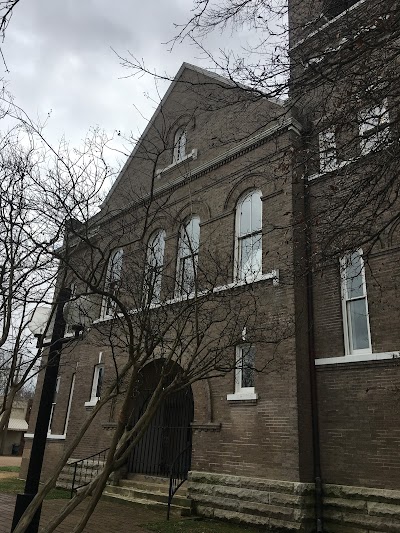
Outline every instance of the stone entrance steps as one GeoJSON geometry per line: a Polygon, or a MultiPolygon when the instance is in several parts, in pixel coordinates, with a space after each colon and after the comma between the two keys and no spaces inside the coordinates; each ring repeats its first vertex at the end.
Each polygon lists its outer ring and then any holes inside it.
{"type": "MultiPolygon", "coordinates": [[[[77,469],[76,485],[84,484],[89,481],[99,473],[102,469],[104,465],[104,462],[95,461],[88,459],[82,461],[82,466],[77,469]]],[[[71,489],[73,481],[75,466],[68,464],[75,460],[71,459],[63,468],[57,480],[56,485],[57,487],[62,488],[69,490],[71,489]]]]}
{"type": "MultiPolygon", "coordinates": [[[[131,502],[148,506],[154,508],[163,509],[167,512],[169,484],[169,479],[140,474],[128,475],[128,479],[121,480],[118,486],[108,485],[103,492],[103,497],[109,499],[117,499],[126,503],[131,502]]],[[[183,516],[187,516],[191,514],[192,502],[186,495],[186,482],[179,489],[173,498],[171,506],[171,513],[183,516]]]]}

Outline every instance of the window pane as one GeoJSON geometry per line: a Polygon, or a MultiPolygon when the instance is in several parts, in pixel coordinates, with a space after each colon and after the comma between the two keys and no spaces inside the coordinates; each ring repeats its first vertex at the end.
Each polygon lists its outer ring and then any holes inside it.
{"type": "Polygon", "coordinates": [[[197,217],[193,217],[187,225],[182,229],[179,254],[181,258],[186,256],[197,253],[199,248],[200,230],[200,219],[197,217]]]}
{"type": "Polygon", "coordinates": [[[200,219],[197,217],[193,217],[190,222],[189,225],[188,231],[191,247],[191,253],[197,253],[199,248],[200,230],[200,219]]]}
{"type": "Polygon", "coordinates": [[[390,134],[389,123],[390,119],[387,107],[387,103],[386,101],[380,105],[366,109],[359,112],[359,128],[361,139],[360,141],[362,154],[364,155],[385,145],[390,140],[390,134]]]}
{"type": "Polygon", "coordinates": [[[242,354],[242,359],[241,363],[242,371],[242,380],[241,387],[243,388],[254,387],[254,375],[255,353],[255,347],[244,347],[241,352],[242,354]]]}
{"type": "Polygon", "coordinates": [[[176,132],[174,140],[174,147],[173,162],[176,161],[180,161],[185,158],[186,152],[186,143],[187,137],[186,132],[184,129],[180,129],[176,132]]]}
{"type": "Polygon", "coordinates": [[[252,218],[251,214],[252,210],[252,205],[251,196],[249,196],[241,203],[240,210],[240,217],[239,232],[239,236],[243,236],[247,234],[251,233],[252,229],[251,226],[252,222],[252,218]]]}
{"type": "Polygon", "coordinates": [[[361,298],[361,299],[349,301],[347,304],[351,344],[352,351],[355,350],[366,349],[370,347],[368,331],[368,317],[366,309],[366,298],[361,298]]]}
{"type": "Polygon", "coordinates": [[[253,236],[253,246],[252,269],[252,274],[255,276],[260,275],[262,271],[262,237],[261,233],[253,236]]]}
{"type": "Polygon", "coordinates": [[[104,367],[100,366],[101,367],[98,367],[96,391],[95,393],[95,397],[99,398],[101,397],[102,387],[103,381],[104,367]]]}
{"type": "Polygon", "coordinates": [[[355,252],[346,258],[346,281],[347,299],[359,297],[364,295],[364,291],[362,271],[362,266],[361,257],[359,252],[355,252]]]}
{"type": "Polygon", "coordinates": [[[251,275],[252,259],[252,237],[248,237],[240,240],[240,262],[238,274],[240,279],[244,279],[251,275]]]}
{"type": "Polygon", "coordinates": [[[251,231],[254,232],[262,229],[262,202],[259,193],[256,192],[251,195],[252,202],[251,225],[251,231]]]}
{"type": "Polygon", "coordinates": [[[190,256],[190,257],[183,259],[181,263],[181,285],[182,285],[181,289],[183,293],[189,293],[193,292],[195,284],[195,280],[197,261],[197,256],[190,256]]]}
{"type": "Polygon", "coordinates": [[[238,275],[240,279],[244,279],[247,277],[256,277],[262,272],[262,237],[260,233],[240,240],[240,263],[238,271],[238,275]]]}

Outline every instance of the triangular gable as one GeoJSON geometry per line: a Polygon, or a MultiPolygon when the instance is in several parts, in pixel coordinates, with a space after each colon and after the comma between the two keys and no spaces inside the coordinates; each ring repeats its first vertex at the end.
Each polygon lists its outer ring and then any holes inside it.
{"type": "Polygon", "coordinates": [[[102,205],[103,208],[107,203],[114,192],[137,152],[142,142],[151,129],[159,113],[164,106],[185,70],[188,69],[210,78],[214,82],[216,81],[227,86],[235,87],[233,82],[215,73],[206,70],[200,67],[184,62],[181,66],[156,109],[146,127],[137,142],[133,150],[127,159],[110,189],[102,205]]]}
{"type": "MultiPolygon", "coordinates": [[[[159,114],[166,105],[166,103],[182,77],[185,70],[189,70],[193,72],[201,75],[210,80],[210,84],[216,85],[221,85],[221,90],[224,86],[227,88],[240,88],[236,83],[217,74],[209,71],[197,66],[184,62],[177,73],[160,102],[147,125],[136,144],[131,154],[127,159],[106,197],[101,207],[105,207],[121,182],[121,181],[146,137],[148,135],[156,121],[159,114]]],[[[284,106],[282,101],[269,99],[270,106],[284,106]]]]}

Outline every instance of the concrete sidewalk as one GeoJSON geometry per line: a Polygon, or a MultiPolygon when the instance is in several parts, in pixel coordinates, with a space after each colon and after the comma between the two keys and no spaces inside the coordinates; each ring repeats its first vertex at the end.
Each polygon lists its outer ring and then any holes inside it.
{"type": "MultiPolygon", "coordinates": [[[[165,520],[166,516],[166,511],[156,511],[140,505],[127,505],[105,501],[101,501],[97,507],[84,531],[87,533],[119,533],[123,532],[136,533],[148,533],[148,530],[142,527],[143,524],[165,520]]],[[[15,496],[4,494],[0,494],[0,533],[10,533],[11,525],[15,502],[15,496]]],[[[46,524],[61,511],[62,507],[67,503],[67,500],[48,500],[44,502],[42,511],[41,526],[46,524]]],[[[58,533],[70,533],[82,515],[83,510],[78,509],[63,522],[55,531],[58,533]]]]}
{"type": "Polygon", "coordinates": [[[20,467],[22,459],[22,457],[20,456],[1,456],[0,454],[0,467],[3,466],[16,466],[20,467]]]}

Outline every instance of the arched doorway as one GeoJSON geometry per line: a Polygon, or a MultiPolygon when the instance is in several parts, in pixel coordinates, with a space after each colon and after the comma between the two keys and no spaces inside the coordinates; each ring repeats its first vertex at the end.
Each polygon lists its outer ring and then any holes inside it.
{"type": "MultiPolygon", "coordinates": [[[[128,472],[159,476],[169,476],[171,468],[175,460],[179,457],[179,469],[187,472],[190,470],[192,431],[191,426],[194,414],[193,394],[190,386],[169,395],[159,407],[142,438],[134,448],[128,462],[128,472]]],[[[139,382],[138,392],[134,401],[134,407],[131,422],[132,427],[144,412],[160,377],[161,367],[163,363],[162,359],[150,363],[142,370],[139,382]]],[[[181,369],[179,365],[175,365],[169,374],[169,380],[172,380],[181,369]]]]}

